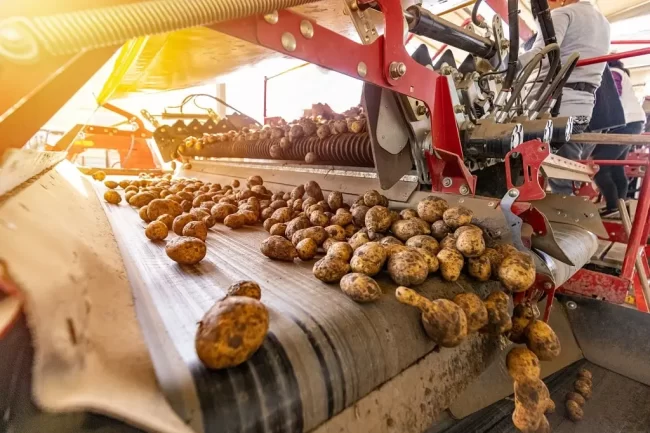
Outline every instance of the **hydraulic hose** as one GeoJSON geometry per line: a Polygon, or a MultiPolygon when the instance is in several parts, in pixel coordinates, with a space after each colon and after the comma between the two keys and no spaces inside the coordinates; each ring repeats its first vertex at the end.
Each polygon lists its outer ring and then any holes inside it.
{"type": "MultiPolygon", "coordinates": [[[[557,43],[557,40],[551,15],[547,0],[531,0],[531,9],[539,24],[543,39],[546,45],[557,43]]],[[[558,71],[557,66],[556,69],[548,71],[554,79],[558,71]]],[[[549,62],[554,63],[555,52],[549,55],[549,62]]],[[[557,55],[559,58],[560,54],[558,51],[557,55]]]]}
{"type": "Polygon", "coordinates": [[[509,56],[508,67],[503,86],[504,89],[510,89],[516,75],[518,61],[519,45],[519,37],[518,16],[519,12],[518,7],[518,0],[508,0],[509,32],[509,56]]]}
{"type": "MultiPolygon", "coordinates": [[[[557,56],[553,56],[552,62],[549,69],[548,73],[546,75],[542,84],[539,88],[536,93],[533,97],[533,100],[535,104],[539,101],[541,97],[543,92],[548,89],[548,84],[552,81],[553,77],[552,71],[556,70],[559,66],[560,60],[561,60],[560,55],[555,55],[557,56]]],[[[549,54],[549,60],[551,57],[549,52],[549,54]]],[[[559,53],[559,47],[558,50],[559,53]]]]}
{"type": "Polygon", "coordinates": [[[547,102],[552,101],[557,99],[561,93],[563,88],[574,69],[580,57],[578,53],[573,53],[567,60],[567,61],[562,67],[557,75],[551,84],[547,89],[542,96],[536,103],[532,110],[532,114],[531,118],[536,118],[541,110],[546,106],[547,102]]]}
{"type": "Polygon", "coordinates": [[[476,0],[476,1],[473,7],[471,15],[471,19],[473,24],[479,27],[483,27],[485,24],[483,21],[479,20],[478,15],[478,10],[482,1],[483,0],[476,0]]]}

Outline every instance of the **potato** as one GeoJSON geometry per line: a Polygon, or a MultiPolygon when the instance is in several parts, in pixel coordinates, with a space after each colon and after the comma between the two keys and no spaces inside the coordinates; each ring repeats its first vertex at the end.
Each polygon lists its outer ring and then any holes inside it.
{"type": "Polygon", "coordinates": [[[353,216],[347,209],[343,208],[339,208],[336,212],[336,214],[331,217],[330,224],[336,225],[345,226],[353,222],[353,216]]]}
{"type": "Polygon", "coordinates": [[[195,217],[197,221],[202,220],[205,216],[209,216],[210,214],[207,210],[199,208],[192,208],[189,213],[195,217]]]}
{"type": "Polygon", "coordinates": [[[504,258],[498,270],[499,279],[506,288],[516,293],[526,291],[532,286],[535,280],[536,272],[534,263],[532,259],[528,254],[518,252],[515,254],[510,254],[504,258]]]}
{"type": "Polygon", "coordinates": [[[567,416],[570,420],[576,422],[582,420],[584,413],[582,408],[576,401],[572,400],[567,400],[565,404],[567,416]]]}
{"type": "Polygon", "coordinates": [[[207,250],[205,243],[201,239],[190,237],[179,236],[179,237],[173,239],[166,244],[165,250],[168,257],[180,264],[186,264],[190,265],[198,263],[205,257],[207,250]]]}
{"type": "Polygon", "coordinates": [[[221,369],[233,367],[241,364],[250,358],[262,345],[268,332],[269,324],[269,315],[265,306],[258,300],[250,297],[238,296],[230,296],[218,302],[206,312],[199,324],[195,339],[195,347],[198,357],[205,366],[211,369],[221,369]]]}
{"type": "Polygon", "coordinates": [[[510,333],[508,337],[511,341],[517,344],[526,344],[525,330],[530,323],[530,319],[523,317],[512,316],[512,325],[510,333]]]}
{"type": "Polygon", "coordinates": [[[192,204],[191,202],[187,200],[183,200],[180,204],[183,212],[189,212],[192,208],[192,204]]]}
{"type": "Polygon", "coordinates": [[[286,230],[286,224],[282,223],[276,223],[270,228],[269,233],[272,235],[285,236],[286,230]]]}
{"type": "Polygon", "coordinates": [[[194,221],[197,219],[193,215],[189,214],[183,214],[176,217],[172,225],[173,232],[182,237],[182,232],[185,225],[192,221],[194,221]]]}
{"type": "Polygon", "coordinates": [[[413,249],[393,253],[388,260],[388,271],[391,278],[395,283],[401,286],[408,286],[419,285],[425,281],[429,273],[429,267],[427,261],[420,253],[413,249]]]}
{"type": "Polygon", "coordinates": [[[201,221],[189,221],[184,227],[182,231],[182,235],[188,237],[192,237],[200,239],[205,242],[207,238],[207,228],[205,224],[201,221]]]}
{"type": "Polygon", "coordinates": [[[366,243],[370,242],[370,240],[367,234],[367,233],[362,232],[360,231],[356,233],[348,240],[348,242],[354,250],[355,250],[366,243]]]}
{"type": "Polygon", "coordinates": [[[252,281],[238,281],[230,286],[227,291],[227,296],[242,296],[258,300],[262,299],[261,298],[261,288],[256,282],[252,281]]]}
{"type": "Polygon", "coordinates": [[[280,222],[285,223],[289,222],[292,218],[292,211],[289,207],[285,207],[283,208],[277,209],[271,214],[271,218],[272,218],[280,222]]]}
{"type": "Polygon", "coordinates": [[[440,241],[444,239],[448,235],[452,232],[443,220],[439,220],[434,222],[431,226],[431,234],[436,240],[440,241]]]}
{"type": "Polygon", "coordinates": [[[327,201],[329,206],[332,211],[335,211],[343,206],[343,196],[341,192],[337,191],[332,191],[328,196],[327,201]]]}
{"type": "Polygon", "coordinates": [[[349,297],[356,302],[365,303],[376,301],[381,297],[382,291],[379,285],[373,278],[361,273],[350,273],[342,277],[340,281],[341,290],[349,297]]]}
{"type": "MultiPolygon", "coordinates": [[[[439,268],[439,262],[436,255],[429,250],[422,248],[414,248],[419,254],[423,256],[427,264],[429,274],[437,272],[439,268]]],[[[393,253],[389,254],[387,250],[387,255],[390,257],[393,253]]],[[[394,251],[397,252],[399,251],[394,251]]]]}
{"type": "Polygon", "coordinates": [[[443,220],[451,230],[455,230],[461,226],[470,224],[472,220],[473,216],[472,211],[466,208],[462,207],[451,207],[444,212],[443,216],[443,220]]]}
{"type": "Polygon", "coordinates": [[[210,201],[205,201],[201,203],[200,207],[196,209],[198,209],[203,210],[209,212],[212,207],[216,204],[214,201],[208,200],[210,201]]]}
{"type": "Polygon", "coordinates": [[[162,215],[168,214],[174,218],[182,214],[183,210],[180,204],[172,200],[166,199],[155,199],[148,203],[147,208],[147,213],[150,220],[155,220],[162,215]]]}
{"type": "Polygon", "coordinates": [[[288,203],[286,201],[282,200],[274,200],[274,201],[270,203],[269,207],[275,210],[286,207],[288,207],[288,203]]]}
{"type": "Polygon", "coordinates": [[[345,226],[344,227],[346,238],[349,238],[353,236],[357,231],[357,229],[354,224],[349,224],[345,226]]]}
{"type": "Polygon", "coordinates": [[[416,210],[414,209],[406,208],[408,209],[403,209],[399,214],[400,217],[405,220],[418,217],[419,216],[416,210]]]}
{"type": "Polygon", "coordinates": [[[311,226],[309,219],[305,217],[298,217],[293,219],[287,223],[286,234],[286,238],[291,239],[294,234],[299,230],[307,228],[311,226]]]}
{"type": "Polygon", "coordinates": [[[309,219],[312,225],[317,226],[325,227],[329,225],[329,218],[324,212],[320,211],[315,211],[310,214],[309,219]]]}
{"type": "Polygon", "coordinates": [[[442,248],[447,248],[456,249],[456,239],[452,236],[454,235],[447,235],[441,242],[440,240],[439,246],[442,250],[442,248]]]}
{"type": "Polygon", "coordinates": [[[575,391],[579,393],[584,399],[589,400],[591,397],[592,392],[592,388],[591,383],[585,380],[580,379],[575,381],[574,386],[575,391]]]}
{"type": "Polygon", "coordinates": [[[365,227],[365,218],[367,213],[370,208],[364,205],[360,205],[352,208],[350,211],[353,218],[353,223],[358,227],[365,227]]]}
{"type": "Polygon", "coordinates": [[[438,197],[429,196],[419,202],[417,206],[417,212],[420,218],[430,224],[441,219],[442,219],[444,213],[448,208],[448,203],[444,200],[438,197]]]}
{"type": "Polygon", "coordinates": [[[117,205],[118,204],[122,201],[122,198],[118,192],[114,190],[107,190],[104,194],[104,198],[108,203],[117,205]]]}
{"type": "Polygon", "coordinates": [[[271,218],[267,218],[263,223],[263,227],[268,233],[274,225],[279,223],[278,221],[271,218]]]}
{"type": "Polygon", "coordinates": [[[519,252],[513,245],[507,244],[498,244],[494,246],[494,249],[504,258],[509,255],[519,253],[519,252]]]}
{"type": "Polygon", "coordinates": [[[483,256],[487,257],[490,262],[491,273],[491,277],[496,279],[498,276],[498,270],[503,260],[503,255],[496,250],[492,248],[485,248],[484,253],[483,251],[483,256]]]}
{"type": "Polygon", "coordinates": [[[162,240],[166,238],[168,234],[168,229],[164,222],[158,221],[153,221],[148,224],[145,230],[145,236],[151,240],[162,240]]]}
{"type": "Polygon", "coordinates": [[[392,244],[399,245],[404,245],[403,242],[396,238],[392,236],[385,236],[378,242],[382,245],[388,245],[392,244]]]}
{"type": "Polygon", "coordinates": [[[108,188],[110,189],[114,189],[118,187],[119,184],[117,182],[109,180],[105,180],[107,181],[104,181],[104,185],[108,188]]]}
{"type": "Polygon", "coordinates": [[[327,283],[332,283],[340,281],[350,270],[350,265],[345,261],[333,256],[327,255],[314,264],[313,271],[314,276],[320,280],[327,283]]]}
{"type": "Polygon", "coordinates": [[[237,229],[243,227],[247,222],[246,216],[240,213],[235,213],[229,215],[225,217],[224,221],[224,225],[232,229],[237,229]]]}
{"type": "Polygon", "coordinates": [[[93,179],[102,182],[100,181],[104,181],[106,177],[106,173],[102,171],[98,171],[94,173],[93,172],[92,177],[93,179]]]}
{"type": "Polygon", "coordinates": [[[330,256],[335,257],[342,260],[347,263],[352,257],[353,250],[351,246],[346,242],[333,242],[327,250],[327,255],[330,256]]]}
{"type": "Polygon", "coordinates": [[[303,201],[302,210],[305,211],[311,206],[319,202],[313,197],[308,197],[303,201]]]}
{"type": "Polygon", "coordinates": [[[260,248],[261,252],[267,257],[277,260],[288,261],[292,261],[299,256],[293,244],[282,236],[276,236],[272,235],[263,241],[260,248]]]}
{"type": "Polygon", "coordinates": [[[424,230],[423,230],[419,223],[412,219],[407,220],[398,220],[392,223],[391,227],[391,231],[398,239],[402,241],[406,241],[415,236],[424,234],[424,230]]]}
{"type": "Polygon", "coordinates": [[[350,264],[353,271],[357,273],[362,273],[371,276],[378,274],[386,261],[386,253],[383,247],[378,242],[368,242],[358,247],[354,252],[350,264]]]}
{"type": "Polygon", "coordinates": [[[331,225],[326,227],[325,228],[326,232],[328,233],[329,237],[337,241],[345,241],[346,237],[346,233],[344,228],[338,225],[331,225]]]}
{"type": "Polygon", "coordinates": [[[576,392],[568,392],[566,395],[566,400],[572,400],[576,402],[579,406],[583,406],[586,402],[584,397],[580,394],[576,392]]]}
{"type": "Polygon", "coordinates": [[[515,347],[511,349],[506,358],[506,363],[509,375],[516,381],[531,380],[539,379],[541,374],[540,361],[534,353],[528,349],[523,347],[515,347]]]}
{"type": "Polygon", "coordinates": [[[119,182],[119,186],[123,189],[126,189],[130,184],[131,183],[127,180],[123,180],[119,182]]]}
{"type": "Polygon", "coordinates": [[[592,377],[592,373],[588,370],[584,368],[580,368],[577,375],[579,378],[583,378],[591,381],[593,376],[592,377]]]}
{"type": "Polygon", "coordinates": [[[426,334],[438,345],[444,347],[454,347],[458,345],[466,338],[468,329],[467,324],[467,319],[463,310],[452,301],[445,299],[440,299],[431,301],[418,294],[414,291],[405,287],[400,286],[395,290],[396,297],[399,302],[416,307],[422,312],[421,318],[426,334]]]}
{"type": "Polygon", "coordinates": [[[216,219],[213,216],[209,215],[204,217],[203,217],[201,221],[205,224],[207,229],[209,229],[213,227],[216,223],[216,219]]]}
{"type": "Polygon", "coordinates": [[[382,201],[381,196],[381,194],[375,190],[369,190],[364,193],[363,198],[364,205],[370,208],[374,206],[380,205],[382,201]]]}
{"type": "Polygon", "coordinates": [[[488,323],[481,331],[495,336],[503,334],[511,330],[512,324],[510,315],[509,315],[507,306],[490,299],[486,299],[484,303],[488,312],[488,323]]]}
{"type": "Polygon", "coordinates": [[[297,243],[296,247],[297,254],[300,259],[304,261],[310,260],[314,258],[318,250],[318,246],[315,240],[311,238],[306,238],[297,243]]]}
{"type": "MultiPolygon", "coordinates": [[[[124,197],[126,202],[129,203],[129,200],[138,193],[136,192],[138,191],[126,191],[124,197]]],[[[114,192],[118,194],[119,197],[119,193],[117,193],[117,191],[114,192]]],[[[106,194],[105,197],[106,199],[106,194]]],[[[116,204],[115,202],[114,204],[116,204]]]]}
{"type": "Polygon", "coordinates": [[[324,199],[324,197],[321,189],[317,182],[313,181],[308,181],[310,182],[305,183],[304,187],[306,195],[313,198],[317,200],[315,201],[320,201],[324,199]]]}
{"type": "Polygon", "coordinates": [[[467,270],[469,275],[479,281],[484,282],[489,280],[491,275],[491,267],[489,259],[485,255],[481,255],[483,256],[469,258],[467,264],[468,262],[467,270]]]}
{"type": "Polygon", "coordinates": [[[543,381],[538,377],[524,377],[514,382],[514,392],[515,404],[525,408],[528,411],[535,413],[543,414],[547,407],[547,401],[550,397],[548,389],[543,381]]]}
{"type": "Polygon", "coordinates": [[[406,245],[410,247],[426,249],[433,254],[437,254],[440,250],[440,247],[438,243],[433,237],[426,235],[417,235],[406,240],[406,245]]]}
{"type": "Polygon", "coordinates": [[[464,263],[464,259],[461,253],[455,249],[449,248],[443,248],[437,255],[440,265],[440,270],[442,278],[447,281],[457,281],[460,276],[464,263]]]}
{"type": "Polygon", "coordinates": [[[467,224],[469,225],[465,225],[458,228],[454,231],[453,236],[457,239],[463,233],[467,231],[473,230],[479,232],[482,237],[483,233],[483,232],[481,228],[473,224],[467,224]]]}
{"type": "Polygon", "coordinates": [[[490,293],[484,302],[491,302],[507,310],[508,310],[510,302],[510,297],[503,291],[498,290],[490,293]]]}
{"type": "Polygon", "coordinates": [[[518,429],[523,433],[537,433],[543,418],[545,418],[542,414],[530,411],[525,408],[525,407],[515,404],[515,409],[513,413],[512,418],[514,426],[518,429]]]}
{"type": "Polygon", "coordinates": [[[528,348],[537,355],[540,360],[549,361],[558,356],[561,350],[560,342],[556,334],[547,323],[539,320],[532,320],[528,327],[526,328],[525,333],[528,348]]]}
{"type": "Polygon", "coordinates": [[[172,230],[172,228],[174,219],[173,215],[165,214],[160,216],[156,219],[156,221],[160,221],[164,223],[167,226],[168,230],[172,230]]]}
{"type": "Polygon", "coordinates": [[[365,216],[365,224],[366,228],[370,231],[381,233],[385,232],[391,225],[391,217],[390,213],[388,209],[382,206],[374,206],[368,210],[365,216]]]}
{"type": "Polygon", "coordinates": [[[296,245],[302,240],[306,238],[310,238],[314,239],[319,246],[328,238],[328,234],[323,227],[317,226],[313,227],[310,227],[296,231],[291,238],[291,242],[296,245]]]}
{"type": "Polygon", "coordinates": [[[477,331],[484,327],[488,322],[488,314],[485,306],[481,299],[475,293],[460,293],[453,298],[453,302],[460,306],[463,310],[467,319],[468,333],[472,333],[477,331]]]}
{"type": "Polygon", "coordinates": [[[305,186],[303,185],[299,185],[292,190],[290,194],[290,198],[295,200],[298,199],[302,199],[305,193],[305,186]]]}

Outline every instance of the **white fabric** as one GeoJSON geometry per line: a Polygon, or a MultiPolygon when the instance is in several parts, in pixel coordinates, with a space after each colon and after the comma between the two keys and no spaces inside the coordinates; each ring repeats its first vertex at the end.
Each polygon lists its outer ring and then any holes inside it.
{"type": "Polygon", "coordinates": [[[619,74],[622,78],[621,82],[622,88],[622,93],[620,97],[625,114],[626,123],[641,122],[645,122],[646,116],[641,104],[634,93],[633,86],[630,78],[622,69],[616,68],[611,68],[611,71],[619,74]]]}

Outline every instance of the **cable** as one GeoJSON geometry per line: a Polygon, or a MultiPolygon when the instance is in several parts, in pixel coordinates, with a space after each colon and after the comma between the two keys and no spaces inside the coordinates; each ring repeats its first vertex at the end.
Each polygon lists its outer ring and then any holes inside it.
{"type": "Polygon", "coordinates": [[[479,20],[478,15],[478,10],[482,1],[483,0],[477,0],[474,5],[471,15],[472,23],[478,27],[482,27],[484,24],[484,22],[479,20]]]}
{"type": "Polygon", "coordinates": [[[510,89],[515,77],[517,68],[519,51],[519,34],[518,17],[519,13],[518,6],[518,0],[508,0],[509,33],[509,38],[510,42],[509,51],[508,67],[506,76],[503,84],[503,88],[510,89]]]}
{"type": "MultiPolygon", "coordinates": [[[[536,94],[535,93],[534,101],[539,100],[543,92],[547,89],[549,84],[554,77],[552,71],[557,70],[560,65],[559,64],[561,59],[558,51],[558,56],[553,56],[553,59],[549,54],[549,61],[551,61],[550,67],[548,72],[545,77],[543,84],[539,88],[536,94]]],[[[540,73],[541,71],[541,65],[540,67],[540,73]]],[[[559,46],[557,50],[559,51],[559,46]]]]}
{"type": "Polygon", "coordinates": [[[555,100],[559,97],[566,82],[575,68],[580,56],[578,53],[572,53],[569,57],[551,84],[541,98],[536,103],[532,110],[533,115],[536,116],[546,105],[547,101],[555,100]]]}
{"type": "MultiPolygon", "coordinates": [[[[258,126],[264,126],[256,120],[241,111],[230,105],[221,99],[215,96],[208,94],[190,94],[184,98],[180,105],[176,106],[170,106],[167,108],[179,108],[181,113],[183,112],[183,107],[188,103],[198,97],[202,96],[211,98],[215,100],[228,108],[232,109],[232,110],[241,115],[251,118],[258,126]]],[[[206,108],[199,106],[194,100],[194,103],[197,107],[202,109],[207,110],[206,108]]]]}

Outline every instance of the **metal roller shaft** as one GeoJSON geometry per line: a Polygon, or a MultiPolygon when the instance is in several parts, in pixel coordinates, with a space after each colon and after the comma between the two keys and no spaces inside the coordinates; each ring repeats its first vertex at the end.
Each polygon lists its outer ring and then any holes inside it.
{"type": "Polygon", "coordinates": [[[236,158],[271,159],[305,161],[305,156],[311,152],[315,153],[318,164],[327,163],[331,164],[364,167],[374,167],[369,135],[365,133],[343,133],[323,139],[314,136],[294,139],[289,149],[283,150],[281,156],[275,158],[271,157],[271,147],[280,144],[280,139],[271,139],[218,142],[206,144],[200,151],[193,147],[188,148],[182,155],[186,156],[196,156],[222,158],[236,158]]]}
{"type": "MultiPolygon", "coordinates": [[[[37,44],[51,55],[73,55],[83,50],[118,45],[137,37],[170,32],[186,28],[213,24],[292,7],[314,2],[319,0],[179,0],[149,0],[133,3],[101,8],[96,8],[48,16],[24,17],[11,17],[0,22],[0,52],[5,57],[25,60],[26,43],[37,44]],[[21,37],[23,44],[18,44],[1,35],[11,35],[14,40],[17,35],[21,37]],[[20,52],[15,52],[20,45],[20,52]]],[[[37,53],[36,47],[30,47],[32,52],[37,53]]]]}

